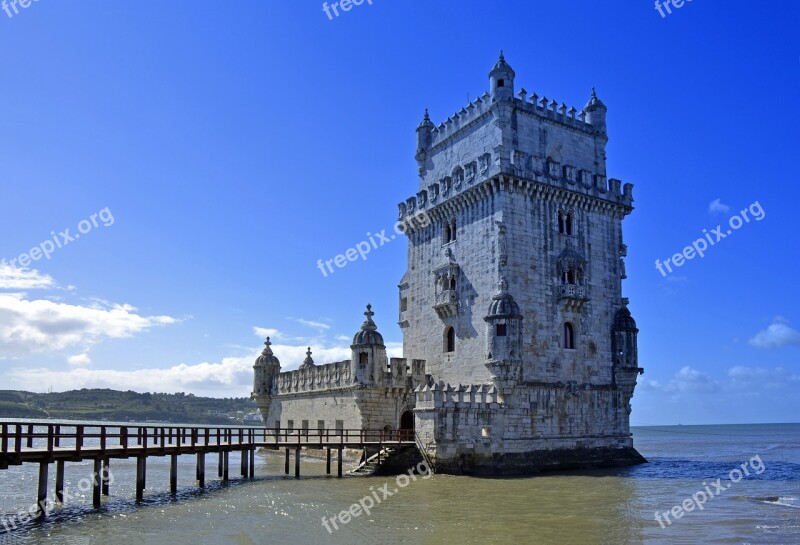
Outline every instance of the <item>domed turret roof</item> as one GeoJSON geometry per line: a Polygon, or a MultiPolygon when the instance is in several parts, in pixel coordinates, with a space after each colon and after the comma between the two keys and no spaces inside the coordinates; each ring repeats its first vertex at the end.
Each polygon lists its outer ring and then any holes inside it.
{"type": "Polygon", "coordinates": [[[522,318],[519,306],[508,292],[508,285],[504,277],[501,277],[498,286],[498,292],[492,298],[489,308],[487,319],[502,318],[522,318]]]}
{"type": "Polygon", "coordinates": [[[363,346],[368,345],[384,347],[384,340],[381,334],[377,331],[377,327],[371,317],[375,314],[371,310],[371,304],[368,304],[365,314],[366,318],[362,325],[360,330],[355,335],[352,343],[354,347],[358,345],[363,346]]]}
{"type": "Polygon", "coordinates": [[[595,88],[593,86],[591,96],[589,100],[583,110],[587,112],[602,109],[603,111],[607,111],[607,107],[605,105],[597,96],[595,88]]]}
{"type": "Polygon", "coordinates": [[[504,73],[510,75],[513,79],[515,76],[515,72],[509,64],[505,60],[502,50],[501,50],[497,62],[489,73],[490,77],[496,73],[504,73]]]}
{"type": "Polygon", "coordinates": [[[627,306],[623,306],[616,314],[613,327],[617,331],[639,332],[635,321],[633,318],[627,306]]]}
{"type": "Polygon", "coordinates": [[[270,337],[267,337],[265,343],[265,347],[262,352],[256,360],[255,365],[258,366],[276,366],[280,367],[280,363],[277,357],[275,357],[271,349],[271,344],[270,337]]]}
{"type": "Polygon", "coordinates": [[[302,370],[311,368],[315,367],[314,361],[311,357],[312,352],[311,351],[310,347],[309,346],[306,353],[306,357],[304,361],[300,366],[299,369],[302,370]]]}

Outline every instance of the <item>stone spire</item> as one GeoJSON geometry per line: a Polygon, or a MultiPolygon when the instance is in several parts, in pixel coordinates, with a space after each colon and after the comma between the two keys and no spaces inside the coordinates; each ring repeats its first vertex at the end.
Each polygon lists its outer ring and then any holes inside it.
{"type": "Polygon", "coordinates": [[[375,314],[372,310],[372,305],[368,303],[366,312],[364,312],[366,319],[362,324],[360,330],[355,335],[353,341],[353,346],[364,345],[375,345],[384,346],[384,341],[382,335],[377,331],[377,327],[372,318],[375,314]]]}
{"type": "Polygon", "coordinates": [[[298,368],[302,370],[311,368],[315,367],[314,361],[313,360],[311,356],[312,352],[309,346],[308,349],[306,353],[306,357],[303,363],[303,364],[298,368]]]}

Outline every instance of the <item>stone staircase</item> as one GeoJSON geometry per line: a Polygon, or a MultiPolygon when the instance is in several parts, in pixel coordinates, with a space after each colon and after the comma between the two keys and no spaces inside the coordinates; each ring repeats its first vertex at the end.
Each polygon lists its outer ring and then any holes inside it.
{"type": "Polygon", "coordinates": [[[385,464],[392,456],[396,454],[397,449],[393,447],[384,447],[381,451],[367,458],[363,456],[359,466],[347,472],[352,475],[374,475],[382,464],[385,464]]]}

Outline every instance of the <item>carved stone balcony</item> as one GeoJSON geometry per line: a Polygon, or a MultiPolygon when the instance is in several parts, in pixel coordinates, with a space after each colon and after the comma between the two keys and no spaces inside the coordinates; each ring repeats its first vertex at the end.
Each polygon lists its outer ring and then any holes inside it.
{"type": "Polygon", "coordinates": [[[567,307],[579,310],[588,299],[586,286],[571,284],[562,284],[560,287],[560,294],[559,298],[567,307]]]}
{"type": "Polygon", "coordinates": [[[440,318],[452,317],[457,315],[458,303],[458,294],[456,290],[444,290],[435,294],[435,303],[433,307],[436,311],[440,318]]]}

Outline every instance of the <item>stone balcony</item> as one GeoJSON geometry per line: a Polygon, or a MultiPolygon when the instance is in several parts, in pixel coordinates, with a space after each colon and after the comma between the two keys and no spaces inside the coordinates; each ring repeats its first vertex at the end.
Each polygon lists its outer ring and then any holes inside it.
{"type": "Polygon", "coordinates": [[[452,317],[457,315],[458,305],[458,294],[456,290],[444,290],[435,294],[435,303],[433,307],[436,311],[440,318],[452,317]]]}
{"type": "Polygon", "coordinates": [[[579,310],[588,299],[586,286],[571,284],[563,284],[559,286],[559,300],[563,302],[568,308],[579,310]]]}

